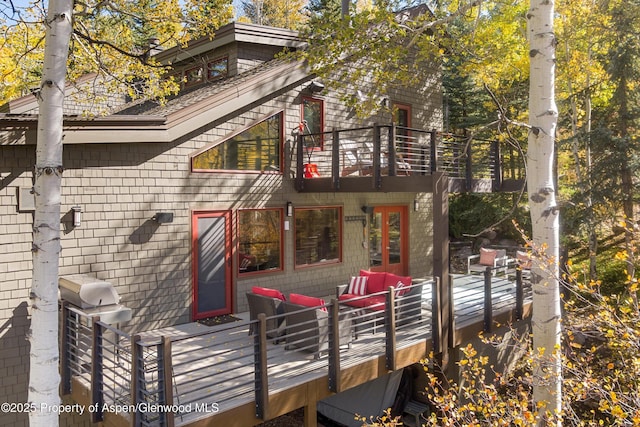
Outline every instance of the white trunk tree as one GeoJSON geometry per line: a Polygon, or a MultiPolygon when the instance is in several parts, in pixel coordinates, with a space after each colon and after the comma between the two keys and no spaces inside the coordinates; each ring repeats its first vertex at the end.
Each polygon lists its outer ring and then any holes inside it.
{"type": "Polygon", "coordinates": [[[33,272],[31,302],[30,369],[28,400],[37,408],[29,414],[30,426],[58,426],[58,415],[49,409],[60,403],[59,392],[58,303],[58,274],[60,247],[60,198],[62,171],[63,106],[66,69],[72,26],[72,0],[50,0],[47,17],[43,74],[39,96],[39,105],[34,192],[36,205],[33,231],[33,272]]]}
{"type": "Polygon", "coordinates": [[[554,86],[555,70],[555,51],[556,41],[553,28],[554,8],[553,0],[531,0],[528,16],[529,24],[530,62],[529,122],[531,127],[528,143],[528,177],[527,181],[532,222],[532,235],[534,249],[544,256],[536,257],[533,266],[533,308],[532,321],[534,350],[541,355],[534,372],[534,403],[539,409],[538,425],[543,425],[547,414],[559,414],[561,410],[561,382],[562,378],[561,363],[561,308],[559,274],[559,213],[557,208],[554,175],[554,142],[558,114],[555,102],[554,86]]]}

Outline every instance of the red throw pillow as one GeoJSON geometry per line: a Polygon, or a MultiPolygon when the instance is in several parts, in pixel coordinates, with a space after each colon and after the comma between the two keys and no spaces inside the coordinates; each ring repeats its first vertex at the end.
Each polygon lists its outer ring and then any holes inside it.
{"type": "Polygon", "coordinates": [[[270,297],[282,300],[282,301],[286,301],[286,299],[284,295],[278,290],[267,288],[255,286],[253,287],[252,288],[252,293],[259,295],[270,297]]]}
{"type": "Polygon", "coordinates": [[[359,276],[367,276],[367,294],[371,294],[384,291],[385,289],[385,280],[387,273],[385,272],[373,272],[365,270],[360,270],[359,276]]]}
{"type": "Polygon", "coordinates": [[[532,265],[532,260],[530,256],[527,252],[519,251],[516,252],[516,257],[519,264],[522,269],[531,269],[532,265]]]}
{"type": "Polygon", "coordinates": [[[497,250],[491,249],[481,248],[480,251],[480,255],[479,264],[486,266],[494,266],[494,262],[497,254],[497,250]]]}
{"type": "Polygon", "coordinates": [[[353,276],[350,281],[347,292],[349,294],[363,296],[367,294],[367,284],[368,278],[364,276],[353,276]]]}
{"type": "Polygon", "coordinates": [[[412,278],[409,276],[401,276],[391,273],[387,273],[386,276],[384,284],[385,289],[389,289],[387,288],[391,286],[397,287],[397,283],[400,282],[407,286],[410,286],[412,282],[412,278]]]}
{"type": "Polygon", "coordinates": [[[289,300],[291,303],[301,305],[307,307],[316,307],[320,308],[325,311],[327,311],[324,299],[320,298],[303,295],[299,294],[291,293],[289,295],[289,300]]]}

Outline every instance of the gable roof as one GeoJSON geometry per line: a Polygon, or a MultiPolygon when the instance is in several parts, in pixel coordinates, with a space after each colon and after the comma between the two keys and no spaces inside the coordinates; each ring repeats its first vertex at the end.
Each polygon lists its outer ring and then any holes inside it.
{"type": "MultiPolygon", "coordinates": [[[[178,140],[189,136],[208,126],[223,122],[232,116],[309,80],[313,77],[302,62],[293,60],[274,59],[228,79],[212,82],[203,86],[179,94],[163,105],[150,101],[130,104],[111,115],[105,117],[85,118],[79,116],[65,117],[64,144],[154,142],[164,143],[178,140]]],[[[0,145],[17,144],[36,144],[37,114],[0,114],[0,128],[6,132],[0,136],[0,145]]]]}

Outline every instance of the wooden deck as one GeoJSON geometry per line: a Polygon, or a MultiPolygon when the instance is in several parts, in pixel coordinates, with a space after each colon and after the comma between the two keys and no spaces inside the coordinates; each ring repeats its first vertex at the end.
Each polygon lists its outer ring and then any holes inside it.
{"type": "MultiPolygon", "coordinates": [[[[421,304],[421,315],[397,324],[392,332],[384,325],[371,323],[367,330],[359,332],[349,345],[341,345],[339,353],[323,352],[320,356],[287,347],[286,343],[266,339],[266,351],[258,353],[259,339],[249,335],[250,322],[245,313],[240,321],[209,327],[194,323],[151,331],[132,337],[107,329],[97,345],[94,336],[92,350],[81,354],[72,352],[71,360],[85,361],[100,353],[101,370],[86,368],[86,363],[72,362],[71,393],[77,402],[89,404],[98,399],[111,406],[97,417],[109,425],[250,426],[302,407],[308,412],[308,425],[315,425],[315,402],[332,394],[369,381],[389,372],[415,363],[426,357],[433,348],[432,287],[430,283],[424,286],[421,304]],[[265,376],[260,376],[260,357],[266,367],[265,376]],[[117,338],[106,338],[109,333],[116,334],[117,338]],[[267,384],[260,383],[259,378],[267,378],[267,384]]],[[[480,276],[454,276],[452,293],[454,308],[453,330],[454,342],[477,335],[484,328],[483,318],[486,305],[484,277],[480,276]]],[[[516,283],[506,278],[492,278],[490,307],[495,317],[514,318],[516,299],[516,283]]],[[[336,327],[355,327],[353,321],[336,327]]]]}

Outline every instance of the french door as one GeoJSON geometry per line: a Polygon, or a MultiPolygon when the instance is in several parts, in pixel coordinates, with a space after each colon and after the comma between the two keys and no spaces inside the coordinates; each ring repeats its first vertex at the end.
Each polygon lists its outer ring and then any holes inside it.
{"type": "Polygon", "coordinates": [[[369,227],[370,270],[375,271],[384,271],[393,273],[399,275],[408,275],[408,215],[406,206],[376,206],[373,211],[370,218],[369,227]]]}
{"type": "Polygon", "coordinates": [[[193,291],[192,318],[196,320],[219,315],[230,314],[232,310],[232,281],[231,218],[231,211],[208,211],[206,212],[194,212],[192,219],[193,291]]]}

